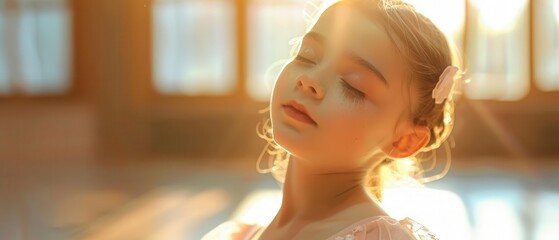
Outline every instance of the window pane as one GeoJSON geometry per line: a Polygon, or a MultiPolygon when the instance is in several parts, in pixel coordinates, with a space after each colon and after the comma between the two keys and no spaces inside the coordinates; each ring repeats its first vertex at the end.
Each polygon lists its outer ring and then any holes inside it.
{"type": "Polygon", "coordinates": [[[525,96],[529,89],[529,50],[528,46],[529,40],[528,0],[468,0],[470,8],[468,19],[468,50],[467,54],[469,57],[471,82],[465,86],[466,95],[474,99],[517,100],[525,96]]]}
{"type": "Polygon", "coordinates": [[[165,94],[210,95],[221,95],[229,93],[234,89],[237,77],[236,67],[236,25],[233,2],[222,0],[157,0],[154,4],[153,10],[154,65],[155,69],[154,74],[155,88],[165,94]]]}
{"type": "Polygon", "coordinates": [[[290,56],[292,46],[289,44],[290,40],[303,35],[309,24],[304,17],[305,1],[287,1],[251,1],[248,14],[249,55],[248,76],[247,86],[250,96],[255,99],[265,101],[269,100],[271,95],[271,91],[277,75],[280,69],[290,56]]]}
{"type": "Polygon", "coordinates": [[[431,0],[427,1],[423,0],[404,0],[411,4],[420,12],[432,20],[435,25],[448,36],[449,36],[457,47],[462,48],[463,40],[465,16],[465,0],[431,0]]]}
{"type": "Polygon", "coordinates": [[[475,226],[474,237],[473,239],[482,240],[504,239],[511,240],[517,240],[524,239],[525,231],[521,216],[522,206],[524,206],[522,189],[516,186],[509,188],[505,186],[499,186],[499,188],[490,189],[490,188],[481,189],[469,196],[471,203],[473,219],[472,219],[475,226]]]}
{"type": "Polygon", "coordinates": [[[19,20],[18,37],[21,70],[22,90],[30,95],[41,94],[52,94],[63,93],[69,88],[70,56],[70,16],[66,1],[62,0],[51,0],[47,1],[35,0],[22,0],[20,3],[20,11],[18,15],[19,20]]]}
{"type": "Polygon", "coordinates": [[[8,71],[9,69],[7,65],[6,55],[7,53],[5,48],[6,44],[5,38],[7,37],[5,25],[6,11],[3,7],[4,7],[4,0],[0,0],[0,95],[6,95],[10,90],[9,73],[8,71]]]}
{"type": "Polygon", "coordinates": [[[538,194],[536,209],[534,220],[535,220],[534,226],[534,233],[535,237],[532,239],[539,240],[549,240],[556,239],[559,235],[559,192],[543,191],[538,194]]]}
{"type": "Polygon", "coordinates": [[[559,90],[559,61],[559,0],[543,0],[534,5],[534,49],[534,66],[536,82],[539,88],[545,91],[559,90]]]}

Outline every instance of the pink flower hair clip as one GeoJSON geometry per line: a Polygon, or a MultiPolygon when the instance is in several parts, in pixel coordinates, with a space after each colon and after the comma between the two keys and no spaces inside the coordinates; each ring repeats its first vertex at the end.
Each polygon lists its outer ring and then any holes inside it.
{"type": "Polygon", "coordinates": [[[440,74],[439,80],[432,92],[432,98],[435,99],[435,103],[438,104],[442,104],[445,99],[449,97],[452,90],[454,86],[454,80],[455,76],[459,69],[455,66],[448,66],[448,68],[447,66],[441,75],[440,74]]]}

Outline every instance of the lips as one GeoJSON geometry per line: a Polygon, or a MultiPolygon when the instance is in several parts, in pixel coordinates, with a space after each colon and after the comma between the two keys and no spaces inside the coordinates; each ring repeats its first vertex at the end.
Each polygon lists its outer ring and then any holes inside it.
{"type": "Polygon", "coordinates": [[[314,125],[318,124],[311,118],[306,109],[303,105],[298,103],[294,101],[289,102],[289,103],[282,105],[282,107],[287,115],[299,121],[310,124],[314,125]]]}

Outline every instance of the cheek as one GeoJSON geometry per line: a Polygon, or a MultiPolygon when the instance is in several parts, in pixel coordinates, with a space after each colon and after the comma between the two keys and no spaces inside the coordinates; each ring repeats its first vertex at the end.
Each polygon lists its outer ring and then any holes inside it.
{"type": "Polygon", "coordinates": [[[272,95],[272,100],[273,102],[274,98],[280,97],[285,94],[287,90],[292,90],[295,85],[295,81],[296,77],[301,73],[297,69],[292,63],[288,63],[288,64],[284,66],[278,75],[278,76],[274,84],[272,95]]]}
{"type": "Polygon", "coordinates": [[[359,107],[345,106],[336,111],[332,111],[328,115],[329,120],[325,130],[324,141],[328,141],[324,145],[331,147],[332,151],[337,152],[331,154],[353,158],[361,158],[370,154],[381,142],[388,134],[384,116],[375,106],[363,106],[359,107]]]}
{"type": "Polygon", "coordinates": [[[369,123],[357,122],[353,119],[341,119],[334,123],[338,126],[331,131],[332,135],[327,138],[330,139],[337,144],[336,149],[342,153],[339,154],[345,155],[349,157],[358,157],[363,155],[374,147],[375,143],[374,144],[375,134],[374,129],[368,128],[366,124],[371,124],[369,123]]]}
{"type": "Polygon", "coordinates": [[[272,135],[275,142],[283,148],[293,154],[300,154],[304,148],[308,148],[305,144],[315,141],[313,138],[312,130],[308,129],[300,129],[291,125],[291,123],[286,123],[282,106],[286,101],[292,99],[295,91],[295,80],[300,71],[292,64],[287,64],[281,71],[278,76],[274,85],[270,103],[270,117],[272,126],[272,135]]]}

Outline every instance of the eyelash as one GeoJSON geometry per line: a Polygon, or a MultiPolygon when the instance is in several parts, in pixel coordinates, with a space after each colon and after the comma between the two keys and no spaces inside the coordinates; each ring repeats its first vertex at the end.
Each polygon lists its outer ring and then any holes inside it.
{"type": "Polygon", "coordinates": [[[295,60],[300,61],[305,63],[314,64],[315,64],[314,62],[306,58],[301,56],[302,55],[297,55],[295,58],[295,60]]]}
{"type": "MultiPolygon", "coordinates": [[[[354,102],[362,102],[365,98],[365,94],[350,85],[342,78],[341,79],[344,94],[351,100],[354,102]]],[[[314,62],[300,55],[295,56],[295,60],[302,62],[311,64],[315,64],[314,62]]]]}
{"type": "Polygon", "coordinates": [[[365,93],[362,92],[358,90],[350,85],[342,78],[341,80],[343,87],[343,91],[346,96],[347,97],[351,100],[356,103],[362,102],[365,98],[365,93]]]}

